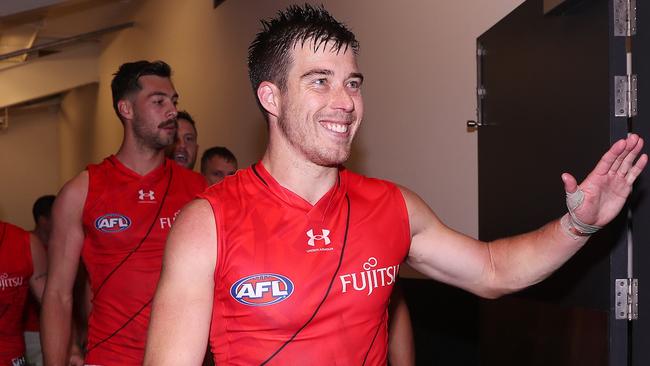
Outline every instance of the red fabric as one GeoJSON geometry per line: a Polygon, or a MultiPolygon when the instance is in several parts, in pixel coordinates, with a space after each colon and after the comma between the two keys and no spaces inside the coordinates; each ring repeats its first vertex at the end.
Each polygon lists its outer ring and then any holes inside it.
{"type": "Polygon", "coordinates": [[[387,305],[400,264],[406,257],[411,242],[406,206],[400,190],[391,183],[358,175],[341,169],[338,183],[313,206],[292,192],[280,186],[260,163],[253,168],[241,171],[208,189],[202,196],[212,205],[218,229],[216,284],[210,338],[217,365],[246,365],[259,364],[266,360],[308,322],[323,299],[332,280],[333,284],[328,296],[313,320],[267,364],[272,365],[362,365],[385,365],[387,349],[387,305]],[[344,243],[349,212],[349,227],[341,267],[337,270],[344,243]],[[346,194],[352,208],[348,212],[346,194]]]}
{"type": "Polygon", "coordinates": [[[33,265],[30,244],[29,233],[21,228],[8,223],[0,222],[0,366],[12,366],[12,361],[23,357],[25,352],[25,346],[23,334],[24,330],[23,314],[27,296],[29,291],[29,280],[33,273],[33,265]]]}
{"type": "Polygon", "coordinates": [[[183,206],[205,189],[206,183],[203,177],[169,160],[158,168],[144,176],[135,173],[111,155],[100,164],[88,166],[89,186],[83,214],[83,224],[85,235],[82,257],[87,269],[93,295],[93,305],[89,319],[87,364],[116,365],[141,365],[143,361],[146,333],[150,315],[151,303],[161,270],[164,245],[172,223],[183,206]]]}

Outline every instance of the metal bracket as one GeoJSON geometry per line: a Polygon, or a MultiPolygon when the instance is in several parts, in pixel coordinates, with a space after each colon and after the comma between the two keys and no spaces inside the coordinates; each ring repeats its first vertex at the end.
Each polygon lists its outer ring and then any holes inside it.
{"type": "Polygon", "coordinates": [[[628,75],[626,76],[615,76],[615,117],[633,117],[637,115],[637,75],[628,75]]]}
{"type": "Polygon", "coordinates": [[[636,34],[636,0],[614,0],[613,4],[614,8],[614,36],[631,36],[636,34]]]}
{"type": "Polygon", "coordinates": [[[615,318],[618,320],[627,320],[629,321],[638,319],[638,279],[631,279],[616,279],[614,292],[615,294],[615,318]]]}
{"type": "Polygon", "coordinates": [[[483,69],[483,59],[487,54],[487,50],[479,43],[477,43],[476,59],[477,71],[477,87],[476,91],[477,103],[477,107],[476,112],[477,116],[476,120],[469,120],[466,124],[468,131],[473,131],[480,127],[488,125],[483,122],[483,100],[486,95],[486,88],[482,85],[483,81],[482,75],[483,69]]]}

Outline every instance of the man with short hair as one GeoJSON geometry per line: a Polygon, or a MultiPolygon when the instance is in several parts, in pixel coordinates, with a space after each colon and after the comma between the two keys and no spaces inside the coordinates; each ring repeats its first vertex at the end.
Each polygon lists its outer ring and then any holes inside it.
{"type": "Polygon", "coordinates": [[[89,319],[86,364],[105,365],[141,365],[152,299],[159,277],[165,240],[172,224],[181,208],[206,187],[203,177],[165,158],[164,149],[173,143],[177,131],[176,106],[178,96],[171,81],[171,68],[162,61],[139,61],[121,65],[111,83],[114,109],[123,126],[124,136],[120,150],[99,164],[93,164],[63,187],[53,207],[54,228],[50,242],[50,273],[45,291],[42,316],[42,332],[44,356],[47,365],[64,365],[67,347],[70,337],[70,321],[72,305],[72,289],[81,255],[86,268],[92,291],[92,309],[89,319]]]}
{"type": "Polygon", "coordinates": [[[178,128],[174,144],[166,150],[168,157],[183,166],[193,171],[196,161],[198,148],[197,139],[198,133],[192,116],[186,111],[179,111],[177,115],[178,128]]]}
{"type": "Polygon", "coordinates": [[[260,162],[211,187],[182,211],[168,239],[163,271],[154,302],[145,365],[199,365],[209,338],[217,364],[260,365],[386,365],[387,348],[387,305],[401,263],[405,260],[415,269],[431,278],[491,299],[520,289],[545,279],[585,244],[590,235],[613,219],[622,208],[634,182],[647,163],[647,155],[639,155],[644,142],[636,134],[615,143],[580,186],[569,173],[562,174],[570,213],[532,232],[487,243],[468,237],[445,226],[421,198],[406,188],[381,180],[362,177],[343,168],[364,112],[361,88],[364,78],[356,63],[358,43],[353,34],[321,7],[293,5],[266,23],[249,49],[249,72],[253,87],[268,124],[269,142],[260,162]]]}
{"type": "Polygon", "coordinates": [[[231,151],[224,147],[219,146],[215,146],[204,151],[204,152],[201,158],[201,173],[207,180],[209,185],[217,183],[223,180],[227,176],[232,175],[237,171],[238,167],[237,159],[231,151]]]}
{"type": "Polygon", "coordinates": [[[25,357],[24,320],[23,316],[29,289],[39,302],[42,296],[47,274],[47,259],[43,245],[35,234],[26,231],[14,225],[0,221],[0,365],[25,365],[25,357]]]}

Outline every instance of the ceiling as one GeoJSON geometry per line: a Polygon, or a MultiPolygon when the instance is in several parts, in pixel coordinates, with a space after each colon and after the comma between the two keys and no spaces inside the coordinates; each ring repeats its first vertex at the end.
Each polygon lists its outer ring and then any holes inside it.
{"type": "MultiPolygon", "coordinates": [[[[33,75],[37,73],[47,73],[47,69],[35,62],[49,56],[54,59],[73,59],[84,47],[99,55],[99,43],[103,38],[120,29],[131,26],[130,16],[142,0],[2,0],[0,4],[0,83],[11,80],[15,83],[16,75],[33,75]],[[31,52],[19,52],[27,49],[31,52]]],[[[33,99],[42,98],[45,93],[71,87],[68,85],[59,87],[44,85],[41,89],[50,91],[36,92],[32,95],[27,94],[19,99],[14,98],[6,102],[0,99],[0,107],[28,102],[33,99]]]]}

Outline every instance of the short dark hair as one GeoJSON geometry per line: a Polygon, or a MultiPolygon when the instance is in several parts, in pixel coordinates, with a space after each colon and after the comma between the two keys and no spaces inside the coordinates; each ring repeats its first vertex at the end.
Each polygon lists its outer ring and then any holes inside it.
{"type": "Polygon", "coordinates": [[[126,98],[129,94],[142,88],[139,82],[139,77],[147,75],[153,75],[167,78],[171,78],[171,69],[169,65],[162,61],[155,61],[151,62],[144,60],[122,64],[114,75],[111,84],[113,103],[114,110],[121,121],[122,117],[118,109],[118,101],[126,98]]]}
{"type": "Polygon", "coordinates": [[[38,223],[38,218],[43,217],[50,218],[51,214],[52,206],[55,200],[56,196],[54,195],[45,195],[38,198],[33,205],[32,212],[35,223],[38,223]]]}
{"type": "Polygon", "coordinates": [[[216,146],[208,149],[204,151],[201,160],[201,173],[204,174],[207,168],[208,161],[214,157],[214,156],[218,156],[223,158],[227,162],[232,162],[237,163],[237,160],[234,154],[230,150],[225,147],[220,146],[216,146]]]}
{"type": "Polygon", "coordinates": [[[192,126],[194,130],[195,134],[199,135],[198,134],[198,132],[196,128],[195,122],[192,117],[187,111],[183,110],[184,111],[178,111],[177,114],[176,119],[178,120],[182,119],[188,121],[192,126]]]}
{"type": "Polygon", "coordinates": [[[249,48],[248,62],[249,76],[254,92],[263,81],[269,81],[274,83],[283,91],[286,85],[287,74],[291,60],[290,50],[299,42],[302,47],[309,40],[313,41],[315,51],[332,41],[331,50],[338,52],[343,48],[345,52],[349,48],[358,54],[359,44],[354,35],[344,24],[338,21],[326,11],[322,5],[316,7],[307,4],[303,6],[291,5],[286,10],[278,12],[277,17],[267,20],[262,20],[263,29],[256,36],[249,48]]]}

